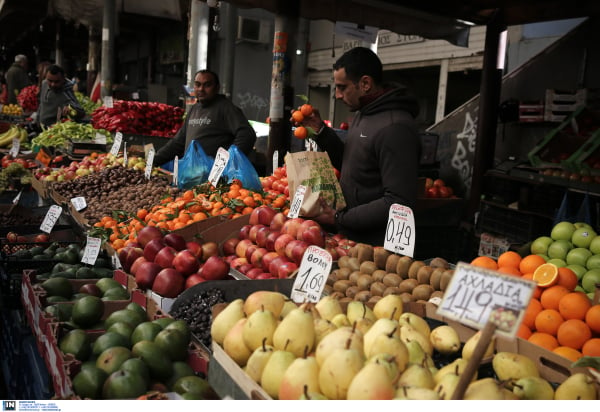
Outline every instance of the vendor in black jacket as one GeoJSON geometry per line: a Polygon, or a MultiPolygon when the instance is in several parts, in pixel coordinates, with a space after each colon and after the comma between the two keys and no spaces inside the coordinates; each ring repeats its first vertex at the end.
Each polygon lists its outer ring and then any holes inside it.
{"type": "Polygon", "coordinates": [[[74,82],[65,77],[65,73],[62,67],[53,64],[48,67],[40,90],[37,120],[42,127],[49,127],[64,118],[70,118],[74,120],[81,120],[85,115],[85,111],[77,99],[73,90],[74,82]]]}

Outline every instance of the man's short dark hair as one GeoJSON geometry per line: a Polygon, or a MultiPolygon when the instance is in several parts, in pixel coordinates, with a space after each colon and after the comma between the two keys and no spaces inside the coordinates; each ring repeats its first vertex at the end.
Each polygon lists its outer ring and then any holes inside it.
{"type": "Polygon", "coordinates": [[[355,83],[359,81],[362,76],[367,75],[373,78],[374,82],[379,85],[382,81],[382,64],[379,58],[371,49],[364,47],[355,47],[345,53],[334,63],[333,68],[334,70],[338,70],[344,68],[348,79],[355,83]]]}
{"type": "Polygon", "coordinates": [[[64,78],[65,74],[64,69],[60,66],[55,64],[52,64],[46,69],[46,73],[50,73],[53,75],[61,74],[64,78]]]}
{"type": "Polygon", "coordinates": [[[220,81],[218,76],[217,73],[214,72],[210,70],[205,69],[203,70],[198,70],[200,71],[196,72],[196,75],[201,74],[211,74],[217,86],[220,85],[220,81]]]}

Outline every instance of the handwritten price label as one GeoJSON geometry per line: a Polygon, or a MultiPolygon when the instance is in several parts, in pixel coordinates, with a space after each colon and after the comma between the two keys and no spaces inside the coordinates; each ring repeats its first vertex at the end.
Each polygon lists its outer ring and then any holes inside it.
{"type": "Polygon", "coordinates": [[[277,150],[275,150],[273,154],[272,167],[273,165],[273,171],[278,168],[279,164],[279,155],[277,150]]]}
{"type": "Polygon", "coordinates": [[[10,155],[14,157],[17,157],[20,150],[20,139],[18,138],[13,138],[12,141],[12,146],[9,152],[10,155]]]}
{"type": "Polygon", "coordinates": [[[71,199],[71,203],[72,203],[76,211],[79,211],[87,207],[87,204],[85,198],[80,196],[81,197],[75,197],[71,199]]]}
{"type": "Polygon", "coordinates": [[[47,233],[51,232],[55,224],[59,218],[62,212],[62,207],[55,205],[51,205],[49,209],[44,218],[40,226],[40,230],[47,233]]]}
{"type": "Polygon", "coordinates": [[[151,148],[148,152],[146,159],[145,173],[145,177],[150,180],[153,165],[153,161],[155,154],[155,149],[151,148]]]}
{"type": "Polygon", "coordinates": [[[97,132],[96,132],[95,136],[94,141],[99,144],[103,144],[106,145],[107,141],[106,137],[104,134],[97,132]]]}
{"type": "Polygon", "coordinates": [[[229,160],[229,152],[221,147],[220,147],[217,152],[213,166],[209,174],[209,181],[212,185],[216,187],[221,176],[229,160]]]}
{"type": "Polygon", "coordinates": [[[528,280],[460,262],[456,267],[437,311],[438,314],[453,319],[466,325],[481,330],[489,320],[497,326],[498,333],[514,337],[537,284],[528,280]]]}
{"type": "Polygon", "coordinates": [[[297,188],[292,201],[288,215],[289,218],[298,218],[299,214],[306,190],[306,186],[300,184],[297,188]]]}
{"type": "Polygon", "coordinates": [[[111,96],[105,96],[103,99],[104,106],[108,108],[113,108],[113,97],[111,96]]]}
{"type": "Polygon", "coordinates": [[[412,209],[406,206],[394,204],[390,208],[385,237],[384,248],[391,252],[411,257],[413,258],[415,242],[415,223],[412,209]]]}
{"type": "Polygon", "coordinates": [[[121,132],[116,132],[112,147],[111,148],[110,153],[115,156],[117,156],[122,142],[123,136],[121,132]]]}
{"type": "Polygon", "coordinates": [[[101,238],[92,237],[88,236],[87,238],[86,245],[83,256],[80,262],[88,264],[94,265],[98,256],[100,250],[101,244],[101,238]]]}
{"type": "Polygon", "coordinates": [[[123,145],[123,165],[126,169],[128,165],[128,159],[126,142],[124,142],[123,145]]]}
{"type": "Polygon", "coordinates": [[[298,273],[295,279],[290,298],[297,303],[308,302],[318,302],[320,299],[332,266],[332,257],[329,252],[315,245],[311,245],[306,250],[303,256],[298,273]]]}
{"type": "Polygon", "coordinates": [[[179,174],[178,168],[179,162],[179,158],[180,157],[176,156],[175,157],[173,165],[173,186],[177,186],[178,184],[178,172],[179,174]]]}
{"type": "Polygon", "coordinates": [[[22,191],[22,189],[15,197],[12,201],[13,206],[14,205],[17,205],[19,202],[21,197],[22,191]]]}

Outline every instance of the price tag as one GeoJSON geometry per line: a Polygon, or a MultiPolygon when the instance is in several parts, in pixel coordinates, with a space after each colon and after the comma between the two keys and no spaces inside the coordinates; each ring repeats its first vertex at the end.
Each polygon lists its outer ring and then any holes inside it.
{"type": "Polygon", "coordinates": [[[298,218],[299,214],[306,190],[306,186],[303,185],[299,185],[296,190],[288,214],[288,218],[298,218]]]}
{"type": "Polygon", "coordinates": [[[332,257],[329,252],[315,245],[311,245],[305,251],[293,286],[290,298],[297,303],[308,302],[318,302],[320,299],[332,266],[332,257]]]}
{"type": "Polygon", "coordinates": [[[20,149],[20,139],[18,138],[13,138],[12,141],[12,145],[10,150],[9,153],[11,156],[16,157],[18,156],[20,149]]]}
{"type": "Polygon", "coordinates": [[[71,199],[71,203],[72,203],[76,211],[79,211],[87,207],[87,205],[86,201],[84,197],[78,196],[80,197],[75,197],[71,199]]]}
{"type": "Polygon", "coordinates": [[[115,156],[117,156],[118,155],[122,140],[123,136],[121,132],[116,132],[112,147],[111,148],[110,153],[115,156]]]}
{"type": "Polygon", "coordinates": [[[113,108],[113,97],[111,96],[105,96],[103,99],[104,106],[108,108],[113,108]]]}
{"type": "Polygon", "coordinates": [[[128,158],[127,153],[126,142],[124,142],[123,145],[123,165],[126,169],[128,166],[128,158]]]}
{"type": "Polygon", "coordinates": [[[273,169],[272,169],[273,171],[278,168],[279,164],[279,157],[278,152],[276,149],[273,154],[273,158],[272,163],[273,169]]]}
{"type": "Polygon", "coordinates": [[[229,152],[221,147],[220,147],[217,152],[213,166],[209,174],[209,181],[212,185],[216,187],[221,176],[228,162],[229,158],[229,152]]]}
{"type": "Polygon", "coordinates": [[[492,322],[496,325],[498,333],[511,337],[515,336],[537,284],[532,281],[460,262],[456,267],[444,295],[441,303],[437,310],[438,314],[455,320],[473,328],[482,329],[488,321],[492,322]]]}
{"type": "Polygon", "coordinates": [[[15,197],[12,202],[13,205],[17,205],[19,203],[22,192],[22,189],[15,197]]]}
{"type": "Polygon", "coordinates": [[[62,207],[55,205],[51,205],[42,222],[40,226],[40,230],[47,233],[51,232],[55,224],[59,218],[62,212],[62,207]]]}
{"type": "Polygon", "coordinates": [[[411,257],[413,258],[415,242],[415,224],[413,212],[411,208],[398,204],[393,204],[390,208],[384,243],[384,248],[391,252],[411,257]]]}
{"type": "Polygon", "coordinates": [[[96,132],[94,141],[99,144],[104,144],[104,146],[107,142],[106,137],[107,136],[101,133],[97,132],[96,132]]]}
{"type": "Polygon", "coordinates": [[[148,152],[146,159],[145,176],[148,179],[150,179],[153,165],[153,161],[155,153],[155,149],[152,147],[148,152]]]}
{"type": "Polygon", "coordinates": [[[177,186],[178,184],[178,172],[179,160],[178,156],[175,156],[173,164],[173,186],[177,186]]]}
{"type": "Polygon", "coordinates": [[[80,262],[88,264],[94,265],[98,256],[100,250],[101,244],[101,238],[87,236],[86,246],[85,247],[83,256],[80,262]]]}
{"type": "Polygon", "coordinates": [[[122,270],[123,268],[117,254],[112,254],[111,259],[112,264],[115,269],[117,269],[122,270]]]}
{"type": "Polygon", "coordinates": [[[137,92],[132,92],[132,100],[139,100],[139,93],[137,92]]]}

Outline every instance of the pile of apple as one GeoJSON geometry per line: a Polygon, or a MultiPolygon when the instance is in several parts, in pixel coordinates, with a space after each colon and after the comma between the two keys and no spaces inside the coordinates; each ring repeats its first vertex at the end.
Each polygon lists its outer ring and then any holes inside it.
{"type": "Polygon", "coordinates": [[[118,256],[124,271],[134,276],[137,286],[143,290],[151,290],[164,297],[175,298],[186,289],[198,283],[208,280],[220,280],[226,278],[229,273],[229,264],[219,254],[218,243],[211,242],[186,241],[183,236],[172,232],[165,234],[159,229],[153,226],[146,226],[137,234],[137,242],[127,246],[119,251],[118,256]]]}
{"type": "Polygon", "coordinates": [[[260,178],[263,189],[266,193],[272,193],[276,195],[283,194],[289,198],[289,188],[288,184],[287,171],[285,165],[275,169],[272,175],[260,178]]]}
{"type": "Polygon", "coordinates": [[[425,181],[425,198],[450,198],[455,197],[453,189],[449,186],[446,185],[445,181],[439,178],[437,179],[433,179],[428,177],[425,181]]]}
{"type": "MultiPolygon", "coordinates": [[[[36,169],[33,173],[36,179],[51,182],[57,181],[58,182],[71,180],[97,172],[107,167],[124,164],[124,158],[116,156],[110,153],[104,153],[96,156],[86,156],[80,161],[73,161],[67,166],[62,166],[59,168],[43,167],[36,169]]],[[[143,171],[146,165],[144,158],[137,156],[129,156],[127,160],[127,167],[143,171]]]]}
{"type": "Polygon", "coordinates": [[[222,247],[225,258],[232,268],[240,272],[251,279],[287,278],[297,270],[300,265],[305,251],[311,245],[315,245],[325,249],[332,255],[333,260],[337,260],[341,256],[345,256],[356,243],[338,234],[329,236],[316,221],[299,217],[295,218],[289,218],[284,214],[265,205],[257,208],[250,214],[249,223],[241,228],[238,235],[225,240],[222,247]]]}

